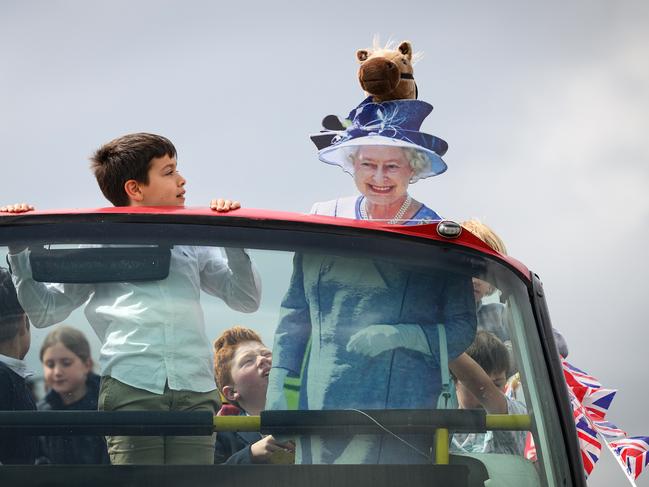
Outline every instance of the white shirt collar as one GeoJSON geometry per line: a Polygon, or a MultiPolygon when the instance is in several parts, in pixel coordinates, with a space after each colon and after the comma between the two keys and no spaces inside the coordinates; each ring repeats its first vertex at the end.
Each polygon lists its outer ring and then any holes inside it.
{"type": "Polygon", "coordinates": [[[23,378],[26,379],[34,375],[33,371],[28,370],[26,362],[15,358],[0,354],[0,361],[6,364],[10,369],[23,378]]]}

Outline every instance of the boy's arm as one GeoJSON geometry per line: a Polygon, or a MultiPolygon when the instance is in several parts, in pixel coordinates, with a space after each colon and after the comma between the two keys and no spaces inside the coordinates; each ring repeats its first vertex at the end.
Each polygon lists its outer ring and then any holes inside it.
{"type": "Polygon", "coordinates": [[[84,284],[77,285],[53,284],[46,284],[34,281],[29,260],[29,250],[24,250],[15,254],[9,252],[7,259],[11,267],[12,277],[19,301],[34,326],[43,327],[58,323],[66,319],[72,311],[82,305],[89,297],[92,291],[92,286],[84,284]]]}
{"type": "Polygon", "coordinates": [[[252,458],[250,452],[250,444],[246,444],[238,437],[236,433],[230,432],[219,432],[217,435],[215,445],[215,464],[220,464],[224,463],[233,464],[248,464],[252,463],[252,458]]]}
{"type": "Polygon", "coordinates": [[[449,368],[454,375],[479,401],[488,413],[493,414],[508,414],[507,400],[504,394],[493,382],[480,365],[467,354],[463,353],[448,364],[449,368]]]}
{"type": "Polygon", "coordinates": [[[251,452],[251,445],[247,445],[242,449],[236,452],[226,459],[224,463],[229,464],[252,464],[253,462],[251,452]]]}
{"type": "Polygon", "coordinates": [[[250,456],[253,463],[269,463],[276,452],[295,453],[295,444],[291,441],[278,441],[271,435],[267,435],[260,440],[250,445],[250,456]]]}
{"type": "Polygon", "coordinates": [[[249,313],[256,311],[259,307],[261,298],[261,281],[257,270],[247,253],[244,249],[236,248],[224,248],[227,259],[227,265],[223,260],[218,249],[210,249],[202,253],[201,272],[201,288],[209,294],[219,297],[231,308],[238,311],[249,313]]]}
{"type": "Polygon", "coordinates": [[[270,463],[272,455],[277,451],[284,452],[294,452],[294,445],[290,442],[280,442],[270,435],[261,439],[254,443],[247,445],[242,449],[237,451],[228,458],[225,462],[227,464],[248,464],[259,463],[263,464],[270,463]]]}

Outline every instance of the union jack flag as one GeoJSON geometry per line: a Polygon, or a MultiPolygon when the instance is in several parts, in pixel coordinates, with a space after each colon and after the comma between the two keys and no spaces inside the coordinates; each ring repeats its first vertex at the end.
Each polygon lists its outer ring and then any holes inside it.
{"type": "Polygon", "coordinates": [[[601,384],[597,379],[563,360],[563,370],[567,385],[575,422],[582,460],[586,476],[590,475],[601,454],[602,442],[598,437],[598,433],[605,433],[616,434],[619,429],[611,423],[605,421],[605,417],[616,391],[602,388],[601,384]],[[601,432],[598,426],[597,422],[601,423],[601,432]]]}
{"type": "Polygon", "coordinates": [[[610,445],[613,449],[614,453],[619,456],[626,468],[628,473],[633,479],[637,479],[649,462],[649,437],[638,436],[636,437],[625,438],[611,442],[610,445]]]}
{"type": "Polygon", "coordinates": [[[597,389],[602,387],[600,382],[594,377],[572,365],[566,361],[562,359],[564,374],[569,385],[577,384],[586,387],[593,389],[597,389]]]}
{"type": "Polygon", "coordinates": [[[588,413],[589,417],[594,420],[604,420],[612,401],[615,396],[617,391],[613,389],[599,388],[597,389],[592,389],[587,392],[582,401],[582,404],[588,413]]]}
{"type": "Polygon", "coordinates": [[[585,398],[594,390],[600,389],[602,386],[598,380],[592,376],[568,363],[568,362],[562,359],[564,377],[568,386],[579,402],[583,403],[585,398]]]}
{"type": "Polygon", "coordinates": [[[609,421],[604,420],[602,421],[593,421],[593,424],[598,433],[599,433],[607,439],[627,437],[627,433],[609,421]]]}
{"type": "Polygon", "coordinates": [[[528,460],[533,462],[537,462],[537,455],[536,448],[533,437],[531,432],[528,431],[526,437],[524,452],[524,457],[528,460]]]}
{"type": "Polygon", "coordinates": [[[635,481],[649,463],[649,437],[627,437],[627,433],[612,423],[606,420],[606,415],[617,390],[604,388],[598,380],[592,376],[563,360],[563,370],[565,379],[568,386],[569,397],[573,411],[584,469],[587,476],[591,473],[601,453],[602,443],[598,437],[600,434],[604,442],[626,470],[627,476],[635,481]],[[607,438],[615,440],[607,444],[607,438]]]}
{"type": "Polygon", "coordinates": [[[586,416],[582,416],[576,423],[577,434],[579,442],[584,469],[587,476],[590,475],[601,454],[602,444],[597,435],[597,431],[586,416]]]}

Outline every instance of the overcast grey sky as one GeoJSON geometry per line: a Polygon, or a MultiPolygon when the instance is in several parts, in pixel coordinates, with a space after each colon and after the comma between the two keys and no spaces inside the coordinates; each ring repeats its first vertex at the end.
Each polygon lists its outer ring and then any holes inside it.
{"type": "MultiPolygon", "coordinates": [[[[373,34],[410,40],[425,56],[414,68],[421,98],[436,106],[422,128],[449,141],[447,174],[415,184],[411,193],[444,216],[456,219],[479,217],[502,235],[511,253],[542,277],[553,322],[569,340],[572,362],[599,378],[607,386],[620,389],[609,418],[634,435],[647,434],[645,358],[649,334],[645,313],[644,278],[648,275],[649,167],[649,3],[642,1],[544,1],[531,5],[518,1],[392,2],[312,2],[112,1],[108,2],[3,0],[0,4],[0,138],[3,175],[2,202],[30,201],[42,209],[107,206],[88,168],[88,156],[104,141],[135,130],[162,133],[174,141],[179,152],[179,168],[187,180],[188,205],[204,205],[214,196],[237,197],[247,206],[304,212],[315,202],[353,193],[353,181],[338,168],[319,163],[307,134],[318,131],[323,114],[345,114],[364,97],[356,81],[355,49],[370,46],[373,34]]],[[[624,478],[606,452],[589,485],[624,485],[624,478]]],[[[649,485],[648,473],[637,485],[649,485]]]]}

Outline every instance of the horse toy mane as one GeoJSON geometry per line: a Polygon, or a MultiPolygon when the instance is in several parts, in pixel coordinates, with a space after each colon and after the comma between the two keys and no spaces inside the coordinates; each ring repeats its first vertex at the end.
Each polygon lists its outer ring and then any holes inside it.
{"type": "Polygon", "coordinates": [[[399,44],[396,49],[389,43],[382,48],[375,37],[373,49],[361,49],[356,52],[356,56],[359,63],[358,78],[361,86],[368,96],[372,96],[372,101],[377,103],[401,99],[416,99],[418,94],[413,71],[413,64],[420,55],[414,53],[410,41],[404,41],[399,44]]]}

